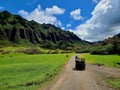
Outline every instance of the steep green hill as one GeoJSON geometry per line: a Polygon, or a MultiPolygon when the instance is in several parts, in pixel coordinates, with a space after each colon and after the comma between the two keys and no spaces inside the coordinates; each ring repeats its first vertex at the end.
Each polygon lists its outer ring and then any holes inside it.
{"type": "Polygon", "coordinates": [[[28,21],[20,16],[18,15],[14,15],[8,12],[8,11],[4,11],[0,13],[0,45],[4,45],[8,44],[8,45],[12,44],[19,45],[23,45],[38,44],[44,47],[48,48],[53,47],[60,48],[64,48],[68,46],[71,46],[77,44],[77,45],[80,44],[85,45],[86,43],[86,42],[82,40],[74,34],[72,32],[61,30],[60,28],[53,26],[55,25],[47,24],[40,24],[32,20],[33,21],[28,21]]]}

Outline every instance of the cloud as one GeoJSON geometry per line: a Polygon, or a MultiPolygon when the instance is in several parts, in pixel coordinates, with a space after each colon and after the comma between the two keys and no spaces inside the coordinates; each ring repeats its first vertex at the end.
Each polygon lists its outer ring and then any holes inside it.
{"type": "Polygon", "coordinates": [[[66,9],[62,9],[55,5],[56,6],[54,6],[51,8],[46,8],[45,12],[46,10],[46,13],[54,15],[55,14],[63,14],[65,10],[66,9]]]}
{"type": "Polygon", "coordinates": [[[70,23],[65,26],[67,27],[71,27],[72,25],[70,23]]]}
{"type": "Polygon", "coordinates": [[[23,10],[18,11],[19,14],[24,15],[24,17],[29,15],[29,13],[23,10]]]}
{"type": "Polygon", "coordinates": [[[2,6],[0,6],[0,10],[3,10],[5,8],[2,6]]]}
{"type": "Polygon", "coordinates": [[[100,1],[98,0],[91,0],[95,3],[98,3],[100,1]]]}
{"type": "Polygon", "coordinates": [[[55,5],[51,8],[47,8],[44,10],[42,10],[40,5],[37,6],[39,7],[35,8],[32,12],[28,12],[24,10],[22,10],[18,11],[19,14],[28,20],[33,20],[39,23],[43,24],[44,23],[48,23],[53,24],[57,26],[62,26],[62,24],[57,18],[55,15],[57,15],[64,14],[65,10],[66,9],[60,8],[59,7],[55,5]]]}
{"type": "Polygon", "coordinates": [[[95,41],[104,40],[104,39],[112,36],[116,34],[120,33],[120,12],[119,14],[120,6],[120,0],[101,0],[96,6],[91,14],[92,14],[92,17],[83,24],[79,25],[80,26],[77,26],[75,30],[71,30],[75,33],[81,38],[88,41],[95,41]]]}
{"type": "Polygon", "coordinates": [[[65,30],[65,27],[61,27],[62,30],[65,30]]]}
{"type": "Polygon", "coordinates": [[[81,15],[81,9],[77,9],[75,10],[74,10],[70,12],[70,16],[75,20],[82,20],[83,18],[81,15]]]}

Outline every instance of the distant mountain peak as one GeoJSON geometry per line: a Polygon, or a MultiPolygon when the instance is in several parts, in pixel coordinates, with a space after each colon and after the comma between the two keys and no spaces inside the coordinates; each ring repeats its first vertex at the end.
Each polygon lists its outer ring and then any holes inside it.
{"type": "Polygon", "coordinates": [[[5,10],[1,12],[0,11],[0,15],[3,17],[7,17],[5,18],[10,17],[13,15],[11,13],[6,10],[5,10]]]}
{"type": "Polygon", "coordinates": [[[11,14],[9,11],[5,10],[0,13],[8,14],[11,14]]]}

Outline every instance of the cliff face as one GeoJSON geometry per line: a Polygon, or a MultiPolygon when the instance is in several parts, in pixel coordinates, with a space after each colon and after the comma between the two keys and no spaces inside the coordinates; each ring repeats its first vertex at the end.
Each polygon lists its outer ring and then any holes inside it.
{"type": "Polygon", "coordinates": [[[19,42],[19,40],[26,40],[31,43],[34,44],[39,44],[49,41],[47,42],[51,42],[55,44],[60,42],[67,43],[80,43],[84,44],[85,42],[83,41],[74,34],[72,32],[61,30],[60,28],[53,26],[55,25],[47,24],[40,24],[34,21],[28,21],[20,16],[18,15],[14,15],[8,12],[8,11],[4,11],[0,13],[0,40],[7,40],[11,42],[15,42],[13,43],[19,42]]]}

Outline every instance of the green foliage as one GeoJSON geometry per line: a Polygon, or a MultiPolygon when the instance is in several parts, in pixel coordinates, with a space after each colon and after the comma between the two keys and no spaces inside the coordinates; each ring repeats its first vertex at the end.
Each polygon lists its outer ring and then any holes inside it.
{"type": "Polygon", "coordinates": [[[60,50],[50,50],[46,53],[49,54],[60,54],[60,50]]]}
{"type": "Polygon", "coordinates": [[[104,46],[106,51],[107,52],[109,53],[107,54],[115,54],[114,45],[112,44],[108,44],[104,46]]]}
{"type": "Polygon", "coordinates": [[[33,47],[26,49],[22,51],[23,53],[28,54],[45,54],[45,52],[41,51],[37,48],[33,47]]]}
{"type": "Polygon", "coordinates": [[[120,36],[119,35],[115,35],[117,36],[114,36],[105,40],[101,43],[94,47],[92,48],[94,49],[96,50],[94,50],[90,53],[95,54],[119,54],[120,56],[120,36]],[[100,51],[100,49],[101,49],[101,50],[100,51]]]}
{"type": "Polygon", "coordinates": [[[58,48],[62,49],[66,49],[67,45],[66,46],[66,42],[65,42],[61,40],[61,42],[60,40],[57,44],[58,48]]]}
{"type": "Polygon", "coordinates": [[[99,45],[91,47],[90,52],[92,54],[104,54],[102,55],[107,54],[119,54],[120,56],[120,44],[118,43],[115,44],[109,43],[105,45],[99,45]]]}
{"type": "Polygon", "coordinates": [[[75,52],[78,53],[88,53],[90,51],[91,47],[92,46],[87,45],[86,46],[82,46],[76,47],[75,52]]]}
{"type": "Polygon", "coordinates": [[[108,79],[108,83],[112,85],[115,89],[116,90],[120,90],[120,78],[115,78],[109,77],[108,79]]]}
{"type": "Polygon", "coordinates": [[[44,48],[51,49],[55,49],[56,47],[55,43],[54,43],[50,41],[46,41],[46,42],[42,44],[43,49],[44,48]]]}
{"type": "Polygon", "coordinates": [[[101,46],[96,46],[92,48],[91,47],[90,53],[93,54],[101,54],[102,55],[103,54],[104,55],[109,53],[107,52],[105,47],[101,46]]]}
{"type": "Polygon", "coordinates": [[[4,40],[0,40],[0,45],[1,47],[4,46],[8,46],[13,45],[15,44],[7,40],[2,39],[4,40]]]}
{"type": "Polygon", "coordinates": [[[5,54],[7,54],[11,52],[10,50],[0,50],[0,53],[5,54]]]}
{"type": "Polygon", "coordinates": [[[21,45],[26,46],[27,45],[31,45],[33,44],[29,41],[25,39],[19,39],[15,41],[15,43],[21,45]]]}
{"type": "Polygon", "coordinates": [[[54,76],[58,74],[58,73],[61,69],[63,65],[67,62],[69,58],[67,58],[65,54],[50,54],[34,55],[16,54],[8,54],[2,55],[1,53],[0,58],[0,90],[32,90],[38,90],[38,88],[39,88],[48,81],[52,79],[54,76]]]}

